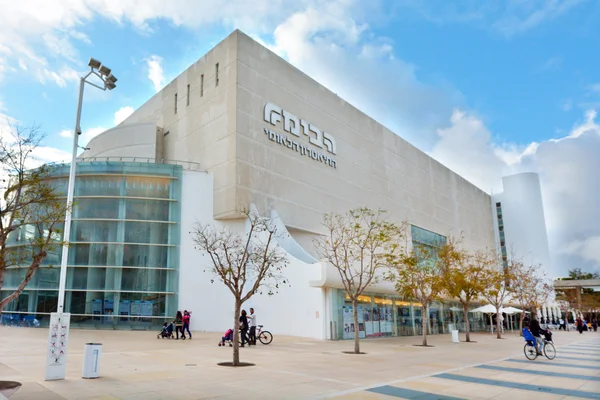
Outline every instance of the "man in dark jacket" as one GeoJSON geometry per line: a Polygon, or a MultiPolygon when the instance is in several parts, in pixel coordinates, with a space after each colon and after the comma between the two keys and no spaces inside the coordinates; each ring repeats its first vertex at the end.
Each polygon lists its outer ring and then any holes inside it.
{"type": "Polygon", "coordinates": [[[530,323],[529,328],[532,334],[536,339],[536,348],[537,346],[538,355],[542,355],[541,348],[542,340],[541,336],[543,332],[537,319],[535,316],[532,316],[530,323]]]}

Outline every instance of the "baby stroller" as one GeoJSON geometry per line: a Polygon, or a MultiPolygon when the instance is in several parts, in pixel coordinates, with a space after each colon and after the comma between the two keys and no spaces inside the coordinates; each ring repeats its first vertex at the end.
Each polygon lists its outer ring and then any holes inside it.
{"type": "Polygon", "coordinates": [[[157,339],[162,338],[169,338],[169,339],[173,338],[173,325],[174,324],[165,322],[160,332],[157,336],[157,339]]]}
{"type": "Polygon", "coordinates": [[[227,342],[231,348],[233,345],[233,331],[232,329],[228,329],[225,333],[218,345],[219,347],[224,346],[225,346],[227,342]]]}

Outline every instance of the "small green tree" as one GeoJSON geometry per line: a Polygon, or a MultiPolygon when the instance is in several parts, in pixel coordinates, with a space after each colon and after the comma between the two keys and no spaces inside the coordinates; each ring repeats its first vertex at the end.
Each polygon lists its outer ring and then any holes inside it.
{"type": "Polygon", "coordinates": [[[46,165],[40,165],[33,155],[44,138],[37,127],[23,128],[9,125],[0,131],[0,175],[2,175],[3,191],[0,201],[0,290],[4,289],[4,281],[8,271],[25,271],[18,286],[8,295],[0,300],[0,314],[8,304],[19,296],[38,270],[50,251],[62,245],[61,232],[67,206],[56,187],[54,181],[50,179],[53,173],[53,167],[46,165]]]}
{"type": "Polygon", "coordinates": [[[403,235],[403,227],[386,220],[386,212],[382,210],[373,211],[367,208],[358,208],[343,214],[325,214],[323,224],[326,229],[326,234],[315,239],[315,246],[321,258],[328,262],[337,270],[344,285],[344,289],[352,304],[355,329],[354,334],[354,354],[360,354],[358,314],[357,310],[358,300],[364,290],[379,279],[379,272],[384,268],[390,266],[401,253],[400,243],[403,235]]]}
{"type": "Polygon", "coordinates": [[[240,366],[239,347],[239,319],[242,305],[256,294],[264,292],[270,295],[276,294],[282,284],[288,284],[282,272],[288,263],[286,255],[276,244],[277,233],[275,225],[270,219],[249,211],[243,211],[247,221],[245,232],[241,233],[225,228],[220,228],[210,224],[198,224],[191,234],[197,249],[209,256],[212,265],[208,269],[215,275],[211,282],[219,281],[227,287],[234,297],[233,346],[233,366],[240,366]]]}
{"type": "Polygon", "coordinates": [[[496,309],[496,323],[497,339],[502,339],[501,310],[510,293],[510,283],[514,280],[513,265],[510,261],[505,267],[501,267],[502,263],[501,259],[496,255],[494,255],[494,260],[490,268],[485,271],[482,278],[486,286],[481,295],[485,299],[496,309]]]}
{"type": "Polygon", "coordinates": [[[519,325],[520,334],[522,335],[523,323],[525,316],[525,311],[528,310],[533,313],[544,304],[552,293],[553,289],[542,269],[541,265],[535,264],[525,264],[521,261],[516,260],[512,260],[513,270],[513,278],[511,286],[511,292],[512,296],[518,303],[523,310],[520,316],[519,325]]]}
{"type": "Polygon", "coordinates": [[[444,272],[444,263],[440,257],[440,249],[434,247],[422,245],[415,245],[412,250],[408,251],[396,258],[396,260],[386,278],[395,284],[396,290],[401,297],[420,302],[422,305],[423,319],[422,328],[422,345],[427,347],[427,328],[429,324],[429,307],[434,301],[439,300],[445,287],[444,272]]]}
{"type": "Polygon", "coordinates": [[[487,272],[492,266],[495,261],[490,255],[489,251],[475,251],[469,252],[459,247],[459,243],[450,238],[447,245],[440,249],[439,256],[444,264],[444,291],[449,297],[457,299],[462,306],[465,318],[465,327],[466,341],[470,343],[470,324],[468,316],[469,307],[473,302],[478,300],[486,287],[485,277],[487,272]]]}

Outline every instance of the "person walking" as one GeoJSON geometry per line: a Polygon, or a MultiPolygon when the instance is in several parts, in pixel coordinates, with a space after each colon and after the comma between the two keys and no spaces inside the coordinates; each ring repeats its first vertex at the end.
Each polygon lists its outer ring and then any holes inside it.
{"type": "Polygon", "coordinates": [[[249,328],[250,326],[249,333],[249,344],[252,345],[256,345],[256,331],[257,323],[255,311],[252,307],[248,310],[250,311],[250,315],[248,316],[249,328]]]}
{"type": "Polygon", "coordinates": [[[182,320],[183,324],[182,331],[182,337],[185,341],[186,337],[185,334],[186,330],[187,330],[189,338],[192,339],[192,335],[189,328],[190,326],[191,311],[189,312],[185,309],[183,315],[182,320]]]}
{"type": "Polygon", "coordinates": [[[241,346],[242,347],[244,347],[246,342],[248,341],[248,336],[247,338],[248,330],[248,322],[247,313],[245,310],[241,310],[241,315],[239,319],[240,324],[241,346]]]}
{"type": "Polygon", "coordinates": [[[185,339],[185,335],[184,335],[182,327],[183,327],[183,317],[181,311],[177,311],[175,320],[173,322],[174,326],[175,324],[176,340],[180,339],[179,338],[179,333],[181,332],[183,339],[185,339]]]}
{"type": "Polygon", "coordinates": [[[566,331],[566,329],[565,320],[562,318],[560,318],[559,323],[559,330],[561,330],[561,329],[566,331]]]}
{"type": "Polygon", "coordinates": [[[583,330],[583,321],[579,316],[576,320],[576,327],[580,334],[582,334],[583,330]]]}

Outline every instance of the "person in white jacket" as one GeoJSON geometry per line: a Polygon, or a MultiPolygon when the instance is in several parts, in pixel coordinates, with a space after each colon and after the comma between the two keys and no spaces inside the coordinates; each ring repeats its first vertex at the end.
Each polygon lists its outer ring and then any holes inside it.
{"type": "Polygon", "coordinates": [[[256,332],[257,322],[255,310],[252,308],[249,309],[250,313],[251,314],[247,316],[250,329],[249,330],[249,344],[252,345],[256,345],[256,332]]]}

